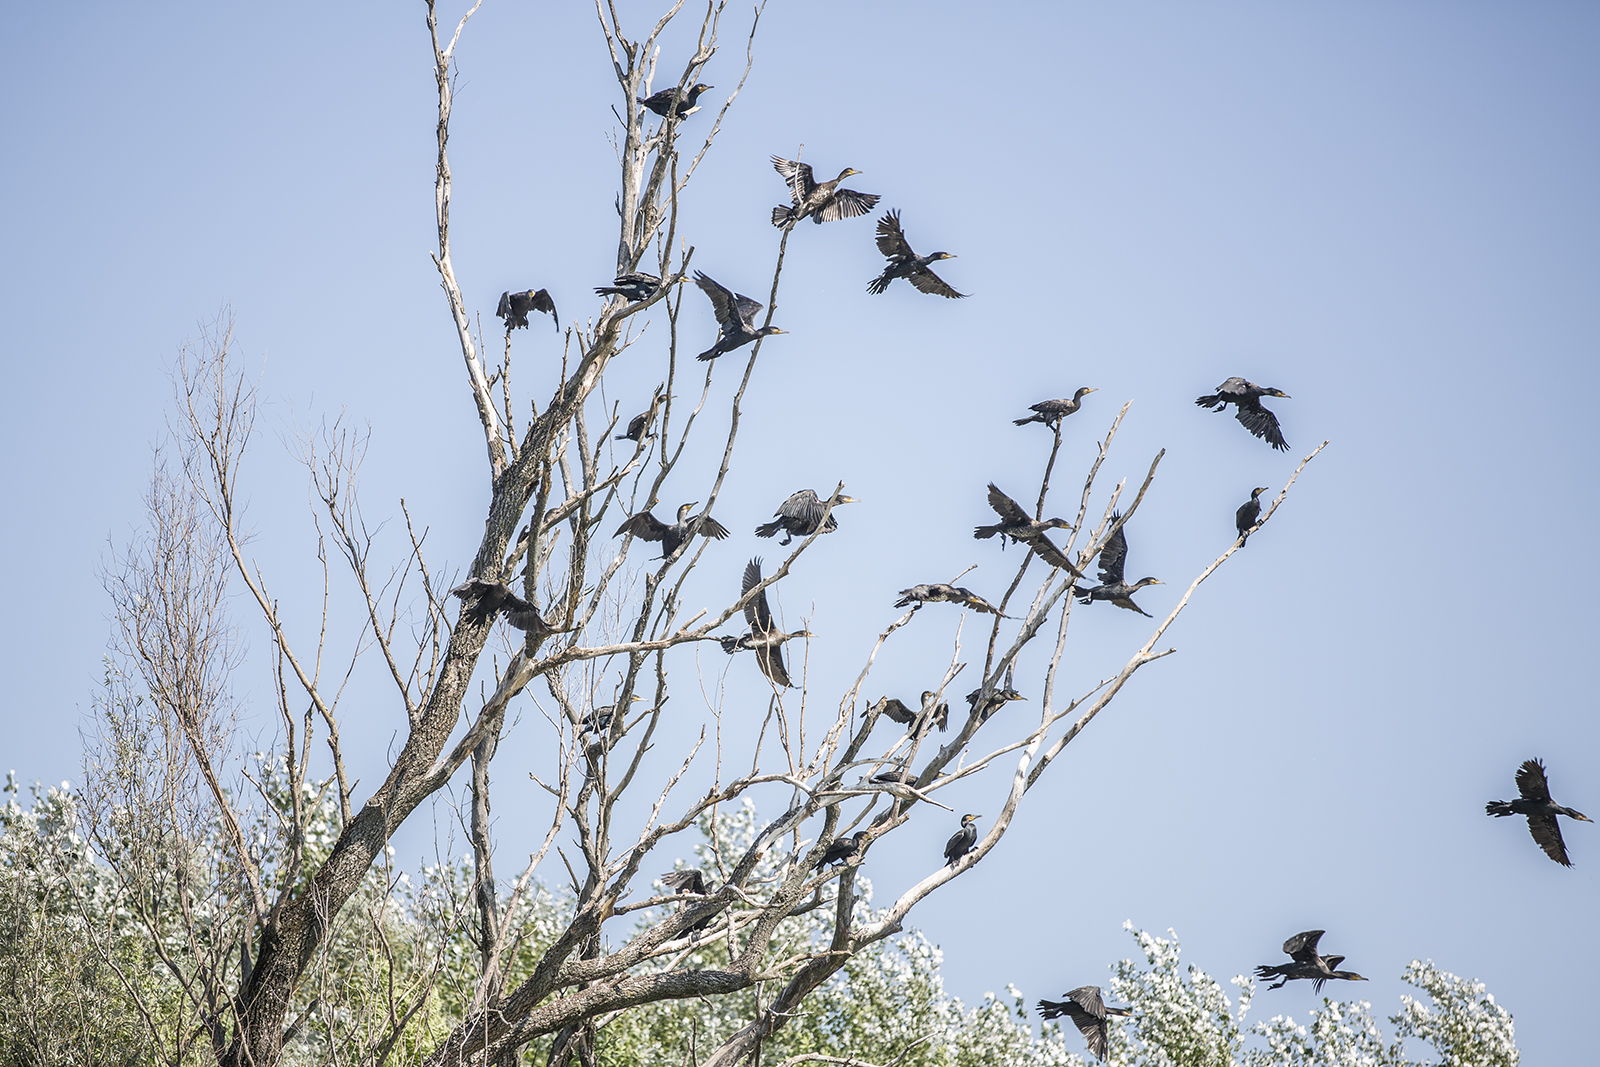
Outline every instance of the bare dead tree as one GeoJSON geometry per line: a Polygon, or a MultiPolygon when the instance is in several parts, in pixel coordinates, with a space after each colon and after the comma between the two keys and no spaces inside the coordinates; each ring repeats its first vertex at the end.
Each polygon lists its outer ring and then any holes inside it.
{"type": "MultiPolygon", "coordinates": [[[[436,963],[421,962],[401,984],[396,948],[384,938],[391,835],[467,765],[473,886],[450,922],[472,926],[478,976],[448,1034],[426,1051],[428,1065],[511,1064],[531,1042],[548,1041],[548,1063],[595,1062],[596,1035],[609,1019],[640,1005],[764,990],[759,1011],[697,1062],[724,1067],[749,1060],[851,956],[900,931],[912,908],[990,854],[1040,776],[1143,667],[1173,652],[1158,645],[1198,588],[1238,547],[1226,548],[1122,667],[1079,694],[1056,694],[1078,577],[1025,553],[988,632],[977,700],[947,742],[925,753],[926,729],[882,730],[879,707],[861,699],[873,665],[889,641],[906,641],[915,608],[881,632],[850,689],[808,724],[805,699],[774,685],[768,707],[773,748],[733,753],[700,733],[662,779],[644,771],[673,691],[670,651],[706,641],[794,569],[825,527],[800,540],[758,584],[721,608],[692,609],[683,593],[709,542],[692,536],[647,569],[604,534],[622,516],[652,507],[670,478],[693,483],[709,515],[734,458],[743,399],[763,342],[750,346],[714,475],[678,470],[690,436],[706,415],[715,361],[708,364],[693,407],[675,406],[680,367],[676,328],[693,248],[680,241],[679,195],[711,147],[743,76],[697,144],[681,146],[677,108],[657,122],[637,102],[653,88],[661,35],[685,5],[677,0],[642,39],[629,38],[610,0],[595,6],[621,94],[617,272],[635,271],[649,254],[663,285],[642,300],[612,295],[595,318],[567,327],[560,382],[520,430],[514,416],[510,331],[499,367],[488,370],[451,258],[449,134],[457,49],[478,3],[443,37],[432,0],[427,3],[438,103],[434,262],[458,338],[475,415],[483,429],[492,495],[467,577],[515,587],[546,625],[508,631],[469,595],[457,611],[403,502],[408,542],[384,569],[353,488],[367,442],[341,422],[305,436],[301,456],[311,473],[325,591],[339,559],[361,619],[353,633],[335,634],[326,592],[318,631],[308,642],[292,631],[249,549],[240,499],[240,460],[252,436],[255,404],[224,327],[180,360],[177,376],[179,470],[152,490],[150,549],[121,561],[110,584],[125,652],[149,697],[108,708],[95,804],[107,850],[126,811],[146,813],[145,855],[219,849],[226,880],[186,890],[216,896],[228,935],[172,963],[213,1058],[232,1067],[272,1064],[333,991],[316,985],[341,924],[374,928],[388,971],[379,1026],[328,1053],[331,1062],[383,1063],[435,989],[436,963]],[[856,858],[828,870],[821,862],[832,843],[863,827],[869,845],[937,807],[941,790],[996,765],[1015,765],[995,817],[970,854],[927,875],[870,922],[857,922],[856,858]],[[244,774],[226,678],[238,659],[222,596],[236,587],[269,633],[287,787],[266,805],[275,832],[263,843],[228,776],[244,774]],[[560,772],[548,783],[543,839],[505,895],[495,873],[491,791],[508,715],[541,679],[560,772]],[[789,805],[749,843],[716,851],[721,884],[692,899],[636,888],[661,846],[761,785],[787,788],[789,805]],[[338,703],[359,655],[378,654],[407,725],[385,779],[359,798],[346,769],[338,703]],[[657,431],[613,452],[617,417],[593,401],[613,358],[640,340],[633,319],[660,304],[668,326],[657,431]],[[981,711],[1040,634],[1053,638],[1035,723],[981,711]],[[534,879],[555,850],[572,893],[565,925],[531,954],[521,917],[534,879]],[[833,916],[824,942],[795,946],[784,925],[811,911],[833,916]],[[704,796],[678,801],[673,790],[697,760],[715,759],[715,780],[704,796]],[[305,845],[322,796],[337,813],[337,837],[316,853],[305,845]],[[705,942],[725,953],[717,967],[688,968],[684,961],[705,942]],[[906,768],[912,781],[887,787],[870,780],[883,767],[906,768]],[[486,649],[509,631],[504,664],[486,649]],[[555,846],[564,833],[577,841],[572,856],[555,846]],[[614,713],[596,715],[603,693],[614,713]]],[[[1159,453],[1127,502],[1120,481],[1093,510],[1090,501],[1128,406],[1122,408],[1083,479],[1077,516],[1063,552],[1083,572],[1153,487],[1159,453]]],[[[726,0],[707,0],[693,52],[674,73],[682,94],[716,56],[726,0]]],[[[966,664],[959,635],[933,705],[966,664]]],[[[1041,518],[1061,440],[1059,429],[1039,482],[1041,518]]],[[[766,322],[776,310],[787,231],[775,259],[766,322]]],[[[759,7],[745,39],[744,75],[750,71],[759,7]]],[[[1260,519],[1269,522],[1300,470],[1260,519]]]]}

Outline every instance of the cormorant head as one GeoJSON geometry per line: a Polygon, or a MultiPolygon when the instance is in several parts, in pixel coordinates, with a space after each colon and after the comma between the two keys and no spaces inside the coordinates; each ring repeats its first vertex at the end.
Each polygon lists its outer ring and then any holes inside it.
{"type": "Polygon", "coordinates": [[[1266,491],[1271,487],[1260,487],[1252,489],[1251,496],[1251,500],[1257,500],[1262,492],[1266,491]]]}
{"type": "Polygon", "coordinates": [[[1043,525],[1044,529],[1072,529],[1074,525],[1062,518],[1056,517],[1045,521],[1043,525]]]}
{"type": "Polygon", "coordinates": [[[702,83],[698,83],[689,89],[690,96],[697,96],[707,90],[714,88],[713,86],[702,83]]]}
{"type": "Polygon", "coordinates": [[[1096,387],[1081,387],[1075,393],[1074,400],[1081,400],[1082,397],[1091,392],[1098,391],[1096,387]]]}
{"type": "Polygon", "coordinates": [[[971,814],[964,814],[961,819],[961,826],[964,828],[969,826],[969,825],[980,817],[979,815],[971,814]]]}
{"type": "Polygon", "coordinates": [[[862,173],[864,173],[850,167],[847,167],[839,173],[838,180],[842,180],[848,177],[862,173]]]}
{"type": "Polygon", "coordinates": [[[860,502],[858,498],[851,497],[842,493],[835,493],[832,503],[836,506],[851,503],[860,502]]]}
{"type": "Polygon", "coordinates": [[[1579,812],[1569,808],[1564,811],[1571,818],[1582,821],[1593,822],[1593,820],[1579,812]]]}
{"type": "Polygon", "coordinates": [[[957,258],[955,254],[948,253],[943,251],[940,251],[929,254],[928,258],[929,262],[948,259],[957,258]]]}
{"type": "Polygon", "coordinates": [[[1290,398],[1289,394],[1275,388],[1263,389],[1263,395],[1268,396],[1282,398],[1290,398]]]}
{"type": "Polygon", "coordinates": [[[764,326],[758,333],[757,336],[762,337],[788,333],[786,330],[773,326],[764,326]]]}
{"type": "Polygon", "coordinates": [[[1147,576],[1139,580],[1132,588],[1136,590],[1148,585],[1159,584],[1167,584],[1156,578],[1147,576]]]}
{"type": "Polygon", "coordinates": [[[678,509],[677,514],[677,521],[682,522],[687,519],[692,510],[699,501],[682,504],[678,509]]]}

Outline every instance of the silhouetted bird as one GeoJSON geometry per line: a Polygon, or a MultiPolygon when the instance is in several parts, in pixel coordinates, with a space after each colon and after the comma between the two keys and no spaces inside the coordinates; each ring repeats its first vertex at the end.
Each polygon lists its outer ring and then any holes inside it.
{"type": "Polygon", "coordinates": [[[463,599],[463,612],[485,617],[501,611],[510,625],[536,636],[544,636],[568,631],[553,627],[542,618],[534,606],[511,591],[505,584],[477,577],[469,579],[451,590],[451,594],[463,599]]]}
{"type": "Polygon", "coordinates": [[[1276,977],[1281,980],[1267,988],[1276,989],[1293,980],[1308,979],[1313,982],[1314,991],[1319,992],[1325,981],[1332,979],[1363,981],[1368,980],[1355,972],[1335,970],[1345,957],[1341,955],[1322,957],[1317,952],[1318,943],[1325,930],[1304,931],[1283,943],[1282,950],[1291,956],[1292,963],[1277,965],[1260,965],[1256,967],[1256,977],[1263,980],[1276,977]]]}
{"type": "MultiPolygon", "coordinates": [[[[979,714],[980,723],[984,722],[1008,702],[1028,699],[1013,687],[1014,667],[1008,667],[1002,687],[992,689],[979,714]]],[[[981,687],[967,695],[966,700],[974,711],[979,711],[978,701],[984,692],[981,687]]]]}
{"type": "Polygon", "coordinates": [[[741,294],[734,294],[702,272],[696,272],[696,283],[712,302],[716,319],[720,328],[719,339],[711,348],[699,354],[696,358],[702,361],[710,360],[765,337],[788,332],[773,326],[755,327],[755,315],[765,306],[741,294]]]}
{"type": "Polygon", "coordinates": [[[669,557],[684,543],[697,534],[719,540],[729,537],[729,531],[713,518],[705,514],[693,515],[689,514],[697,502],[689,502],[678,507],[676,524],[670,526],[657,519],[649,511],[631,516],[615,532],[614,537],[629,533],[643,541],[661,541],[663,546],[661,558],[669,557]]]}
{"type": "Polygon", "coordinates": [[[1047,1020],[1067,1014],[1085,1038],[1091,1053],[1101,1062],[1106,1059],[1108,1039],[1108,1016],[1128,1016],[1132,1014],[1130,1008],[1108,1008],[1103,1003],[1099,986],[1089,985],[1072,990],[1064,995],[1067,999],[1059,1003],[1042,999],[1038,1003],[1042,1017],[1047,1020]]]}
{"type": "Polygon", "coordinates": [[[965,813],[961,818],[961,829],[949,839],[943,852],[948,865],[954,866],[960,859],[974,848],[977,838],[977,828],[972,823],[981,816],[965,813]]]}
{"type": "Polygon", "coordinates": [[[825,867],[834,863],[842,864],[857,855],[870,835],[867,831],[858,831],[849,838],[836,840],[830,846],[819,863],[819,867],[825,867]]]}
{"type": "Polygon", "coordinates": [[[668,117],[675,98],[678,98],[677,111],[678,118],[682,118],[697,108],[697,99],[705,91],[715,87],[701,83],[685,89],[680,98],[677,86],[657,91],[648,98],[636,98],[639,104],[663,118],[668,117]]]}
{"type": "MultiPolygon", "coordinates": [[[[777,686],[785,688],[792,686],[783,658],[781,648],[783,643],[792,638],[813,636],[807,630],[785,633],[777,628],[764,589],[745,604],[744,613],[751,630],[741,637],[724,636],[720,640],[723,650],[730,655],[742,649],[755,650],[761,672],[777,686]]],[[[747,593],[762,582],[761,560],[758,556],[748,563],[743,574],[742,593],[747,593]]]]}
{"type": "Polygon", "coordinates": [[[1001,519],[1001,523],[974,527],[974,539],[986,539],[1002,534],[1002,548],[1008,538],[1013,542],[1025,543],[1050,566],[1064,569],[1081,578],[1081,573],[1047,537],[1046,532],[1052,529],[1074,529],[1073,525],[1066,520],[1058,517],[1045,520],[1035,520],[1014,500],[990,483],[988,487],[988,502],[1001,519]]]}
{"type": "Polygon", "coordinates": [[[941,703],[932,708],[930,701],[936,695],[931,691],[922,692],[920,708],[913,710],[896,698],[884,696],[873,706],[885,717],[901,725],[910,725],[925,714],[942,732],[948,728],[948,703],[941,703]]]}
{"type": "Polygon", "coordinates": [[[1557,819],[1558,814],[1580,821],[1593,822],[1590,818],[1573,809],[1555,804],[1551,798],[1544,767],[1540,759],[1530,759],[1523,762],[1516,773],[1515,778],[1520,797],[1510,802],[1493,801],[1486,804],[1486,813],[1492,816],[1526,815],[1531,836],[1551,859],[1564,866],[1571,867],[1557,819]]]}
{"type": "Polygon", "coordinates": [[[502,294],[498,304],[496,315],[504,320],[507,332],[514,328],[527,328],[529,324],[528,315],[531,310],[551,314],[559,334],[559,319],[554,302],[546,289],[512,292],[508,291],[502,294]]]}
{"type": "Polygon", "coordinates": [[[927,266],[932,262],[955,258],[954,254],[940,251],[920,256],[913,251],[901,230],[899,214],[895,209],[878,221],[876,243],[881,253],[889,259],[884,271],[868,285],[867,292],[882,295],[893,280],[904,277],[920,292],[952,298],[962,298],[966,296],[953,289],[927,266]]]}
{"type": "Polygon", "coordinates": [[[839,187],[845,178],[862,172],[846,167],[833,181],[815,182],[811,165],[772,156],[773,165],[789,187],[793,205],[775,207],[770,215],[774,227],[790,227],[808,215],[817,224],[865,215],[881,200],[879,195],[861,193],[839,187]]]}
{"type": "Polygon", "coordinates": [[[630,302],[636,302],[648,299],[661,288],[661,279],[653,275],[639,272],[629,272],[617,276],[613,286],[595,288],[596,295],[621,295],[630,302]]]}
{"type": "Polygon", "coordinates": [[[1084,396],[1097,389],[1088,387],[1084,387],[1077,390],[1072,399],[1056,399],[1043,401],[1029,407],[1035,414],[1025,418],[1013,420],[1015,425],[1020,426],[1035,422],[1042,423],[1053,428],[1059,425],[1062,419],[1078,411],[1084,396]]]}
{"type": "MultiPolygon", "coordinates": [[[[1118,524],[1102,549],[1099,559],[1099,579],[1102,584],[1086,589],[1078,589],[1074,591],[1079,601],[1085,605],[1097,600],[1107,601],[1150,618],[1131,598],[1133,593],[1150,584],[1165,584],[1153,577],[1145,577],[1130,585],[1123,579],[1127,545],[1123,526],[1118,524]]],[[[1120,512],[1113,512],[1112,522],[1116,523],[1120,518],[1120,512]]]]}
{"type": "Polygon", "coordinates": [[[1263,438],[1275,449],[1284,450],[1288,448],[1275,415],[1260,404],[1262,396],[1289,398],[1289,395],[1276,388],[1262,387],[1236,376],[1229,378],[1219,386],[1217,393],[1197,398],[1195,404],[1214,410],[1224,410],[1228,403],[1236,404],[1236,419],[1256,437],[1263,438]]]}
{"type": "MultiPolygon", "coordinates": [[[[822,501],[814,490],[806,489],[794,493],[783,502],[775,513],[776,520],[755,527],[756,536],[770,538],[782,529],[786,538],[781,544],[788,545],[795,536],[805,537],[815,533],[820,528],[823,533],[833,532],[838,526],[833,514],[828,513],[825,522],[823,517],[830,503],[822,501]]],[[[860,501],[836,491],[831,500],[832,507],[860,501]]]]}
{"type": "Polygon", "coordinates": [[[1248,539],[1249,532],[1256,524],[1260,516],[1262,506],[1258,497],[1270,487],[1259,487],[1252,490],[1250,499],[1239,507],[1236,512],[1236,527],[1240,540],[1240,547],[1244,546],[1248,539]]]}
{"type": "Polygon", "coordinates": [[[920,584],[900,591],[900,599],[895,603],[894,607],[906,607],[914,603],[919,606],[925,603],[957,603],[981,612],[1004,617],[998,609],[968,589],[943,583],[920,584]]]}

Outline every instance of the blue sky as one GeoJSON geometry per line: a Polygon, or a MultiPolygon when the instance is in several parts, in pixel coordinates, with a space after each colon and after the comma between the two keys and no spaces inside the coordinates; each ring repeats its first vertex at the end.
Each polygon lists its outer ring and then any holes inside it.
{"type": "MultiPolygon", "coordinates": [[[[846,482],[857,503],[779,591],[786,619],[810,616],[812,699],[829,706],[889,620],[894,590],[979,565],[962,583],[998,596],[1015,561],[968,537],[990,479],[1024,497],[1036,483],[1049,434],[1009,424],[1033,401],[1099,386],[1069,426],[1051,512],[1070,513],[1077,479],[1120,404],[1134,400],[1098,495],[1167,448],[1157,483],[1130,529],[1130,570],[1167,579],[1140,599],[1159,613],[1230,540],[1233,510],[1253,485],[1281,485],[1299,456],[1330,439],[1272,525],[1204,586],[1169,637],[1179,653],[1146,669],[1049,774],[996,854],[913,914],[946,955],[946,980],[969,1000],[1013,981],[1034,997],[1096,980],[1132,947],[1119,923],[1177,931],[1195,962],[1225,977],[1275,959],[1282,938],[1311,926],[1373,982],[1360,991],[1389,1013],[1412,956],[1484,981],[1513,1012],[1528,1062],[1577,1062],[1599,941],[1600,831],[1571,827],[1572,871],[1547,862],[1520,826],[1483,817],[1524,757],[1544,756],[1559,800],[1600,809],[1600,736],[1587,660],[1596,639],[1595,488],[1600,11],[1582,4],[772,4],[762,22],[753,74],[684,203],[696,267],[751,295],[766,294],[777,237],[765,218],[784,193],[767,157],[796,152],[900,209],[913,244],[959,253],[940,271],[969,301],[861,291],[880,266],[866,219],[804,229],[792,238],[775,322],[792,331],[763,350],[720,517],[737,535],[711,554],[691,590],[720,607],[758,543],[744,533],[796,488],[846,482]],[[1282,388],[1287,457],[1191,402],[1233,373],[1282,388]]],[[[4,549],[14,564],[4,628],[6,763],[27,779],[78,778],[79,740],[110,634],[97,571],[136,528],[152,448],[166,433],[167,370],[181,342],[229,302],[267,407],[246,474],[255,552],[307,641],[316,584],[304,477],[283,445],[298,423],[343,413],[373,432],[361,488],[369,518],[397,518],[403,496],[446,570],[471,562],[487,497],[481,439],[431,262],[433,88],[421,5],[218,7],[45,6],[12,12],[4,134],[12,254],[4,258],[4,549]]],[[[592,315],[615,249],[610,66],[591,9],[487,3],[464,33],[453,144],[455,261],[469,304],[487,320],[501,289],[549,286],[567,322],[592,315]]],[[[868,691],[913,696],[949,658],[957,612],[927,610],[876,668],[868,691]]],[[[1080,685],[1108,674],[1149,634],[1146,620],[1099,605],[1074,615],[1068,674],[1080,685]]],[[[882,902],[911,882],[951,828],[929,820],[922,839],[886,842],[867,866],[882,902]]],[[[376,676],[360,676],[346,731],[376,738],[362,774],[375,781],[400,717],[376,676]]],[[[661,378],[663,320],[612,371],[605,394],[630,414],[661,378]]],[[[500,755],[509,811],[538,801],[516,782],[548,755],[531,704],[500,755]]],[[[748,662],[698,657],[729,718],[759,697],[748,662]]],[[[547,324],[517,337],[522,382],[545,396],[559,355],[547,324]]],[[[273,729],[264,636],[251,630],[252,663],[239,682],[265,743],[273,729]]],[[[707,78],[723,91],[737,82],[748,13],[733,11],[707,78]]],[[[997,772],[951,799],[961,810],[993,811],[1005,782],[997,772]]],[[[708,716],[699,683],[675,693],[686,737],[708,716]]],[[[1305,1015],[1309,990],[1263,993],[1261,1008],[1305,1015]]],[[[710,343],[710,314],[691,293],[681,327],[710,343]]],[[[432,854],[431,825],[397,840],[403,858],[432,854]]],[[[721,372],[708,409],[724,419],[734,374],[721,372]]],[[[705,496],[689,463],[668,492],[705,496]]],[[[1018,672],[1038,698],[1037,653],[1018,672]]],[[[628,5],[640,32],[653,7],[628,5]]]]}

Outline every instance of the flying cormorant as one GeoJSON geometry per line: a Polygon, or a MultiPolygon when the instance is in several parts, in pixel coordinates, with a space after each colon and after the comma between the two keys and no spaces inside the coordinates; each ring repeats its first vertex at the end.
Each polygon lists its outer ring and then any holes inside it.
{"type": "Polygon", "coordinates": [[[1214,410],[1224,410],[1228,403],[1236,404],[1236,419],[1256,437],[1265,439],[1275,450],[1286,450],[1288,446],[1282,435],[1276,416],[1261,405],[1260,398],[1264,396],[1289,398],[1289,395],[1276,388],[1262,387],[1237,376],[1229,378],[1217,388],[1217,393],[1197,398],[1195,404],[1214,410]]]}
{"type": "Polygon", "coordinates": [[[712,302],[720,333],[717,342],[709,349],[695,357],[702,361],[710,360],[765,337],[788,332],[773,326],[755,327],[755,317],[763,305],[741,294],[735,294],[712,279],[703,272],[696,272],[696,283],[712,302]]]}
{"type": "Polygon", "coordinates": [[[1551,798],[1544,767],[1540,759],[1530,759],[1523,762],[1516,773],[1515,778],[1520,797],[1510,802],[1492,801],[1486,805],[1486,813],[1492,816],[1526,815],[1531,836],[1552,860],[1564,866],[1571,867],[1557,819],[1558,814],[1580,821],[1593,822],[1590,818],[1573,809],[1555,804],[1551,798]]]}
{"type": "Polygon", "coordinates": [[[956,291],[929,269],[929,264],[936,261],[956,258],[955,254],[939,251],[921,257],[912,250],[901,229],[898,209],[889,212],[878,221],[876,242],[881,253],[889,259],[883,272],[867,286],[867,292],[874,294],[883,294],[891,282],[897,278],[906,278],[920,292],[952,298],[962,298],[967,295],[956,291]]]}
{"type": "Polygon", "coordinates": [[[771,223],[778,228],[790,227],[808,215],[817,224],[865,215],[881,200],[879,195],[861,193],[839,187],[845,178],[862,173],[848,166],[833,180],[817,184],[810,165],[773,156],[773,166],[789,186],[793,205],[775,207],[771,214],[771,223]]]}

